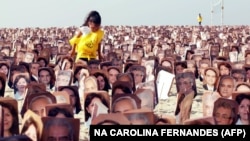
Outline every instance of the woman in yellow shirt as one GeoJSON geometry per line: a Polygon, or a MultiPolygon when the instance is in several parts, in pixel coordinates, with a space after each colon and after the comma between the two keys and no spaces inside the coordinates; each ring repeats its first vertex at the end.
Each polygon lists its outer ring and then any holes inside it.
{"type": "Polygon", "coordinates": [[[100,60],[102,59],[101,52],[101,46],[100,48],[101,41],[104,35],[104,31],[101,28],[101,18],[100,14],[96,11],[91,11],[88,15],[83,25],[83,27],[87,27],[91,30],[88,32],[83,33],[83,31],[79,30],[78,29],[74,37],[69,40],[71,41],[69,41],[72,47],[72,52],[75,53],[76,53],[76,57],[75,61],[77,61],[80,59],[87,62],[88,60],[93,59],[97,59],[97,53],[98,55],[98,59],[100,60]],[[98,50],[98,54],[97,52],[98,50]]]}

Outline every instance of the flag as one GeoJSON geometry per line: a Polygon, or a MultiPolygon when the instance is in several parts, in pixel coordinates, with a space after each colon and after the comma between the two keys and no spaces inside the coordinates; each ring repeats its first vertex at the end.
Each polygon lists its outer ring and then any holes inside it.
{"type": "Polygon", "coordinates": [[[214,0],[212,6],[212,13],[215,14],[220,13],[222,6],[221,8],[222,4],[222,0],[214,0]]]}

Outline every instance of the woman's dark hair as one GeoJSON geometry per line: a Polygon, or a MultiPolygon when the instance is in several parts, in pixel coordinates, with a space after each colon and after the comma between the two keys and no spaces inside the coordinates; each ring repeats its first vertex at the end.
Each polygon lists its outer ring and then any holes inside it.
{"type": "Polygon", "coordinates": [[[0,83],[2,84],[2,88],[0,90],[0,97],[4,97],[5,89],[6,85],[6,81],[5,78],[1,77],[0,78],[0,83]]]}
{"type": "Polygon", "coordinates": [[[2,66],[6,66],[8,70],[8,74],[5,76],[8,76],[10,67],[9,66],[7,63],[0,63],[0,69],[2,66]]]}
{"type": "MultiPolygon", "coordinates": [[[[72,57],[68,56],[64,56],[61,61],[62,65],[64,61],[64,60],[68,60],[71,64],[70,68],[72,69],[73,67],[74,61],[72,57]]],[[[65,68],[60,68],[63,69],[65,68]]],[[[62,66],[61,65],[61,67],[62,67],[62,66]]]]}
{"type": "Polygon", "coordinates": [[[104,105],[108,107],[109,107],[109,105],[107,101],[106,102],[105,98],[98,94],[94,93],[91,93],[87,95],[85,99],[84,106],[85,117],[85,121],[87,121],[91,115],[87,110],[87,108],[91,103],[94,98],[99,98],[104,105]]]}
{"type": "Polygon", "coordinates": [[[55,85],[55,83],[56,79],[55,81],[56,77],[53,69],[48,67],[41,67],[43,68],[39,68],[38,73],[38,77],[40,77],[40,72],[44,70],[48,72],[49,72],[50,76],[51,76],[50,85],[50,89],[52,89],[55,85]]]}
{"type": "Polygon", "coordinates": [[[37,63],[38,62],[42,60],[45,62],[45,67],[49,64],[47,60],[46,59],[42,57],[38,57],[37,59],[37,63]]]}
{"type": "Polygon", "coordinates": [[[76,67],[75,67],[73,75],[73,83],[77,83],[75,82],[78,81],[76,77],[76,74],[80,71],[82,70],[80,69],[87,69],[87,67],[83,66],[78,66],[76,67]]]}
{"type": "Polygon", "coordinates": [[[135,92],[136,91],[136,87],[134,81],[134,77],[133,73],[129,72],[125,73],[119,73],[117,76],[117,80],[120,81],[120,79],[124,77],[128,77],[130,80],[131,81],[127,83],[131,83],[132,87],[132,92],[135,92]]]}
{"type": "Polygon", "coordinates": [[[13,83],[14,87],[14,94],[18,91],[17,86],[16,86],[18,82],[21,78],[24,78],[28,85],[30,83],[30,79],[28,78],[24,75],[18,75],[15,79],[13,83]]]}
{"type": "MultiPolygon", "coordinates": [[[[25,134],[25,133],[31,125],[34,125],[37,130],[38,128],[38,126],[34,118],[33,117],[29,117],[25,122],[21,130],[21,134],[25,134]]],[[[38,131],[36,131],[37,136],[37,140],[41,140],[39,138],[40,136],[38,131]]]]}
{"type": "Polygon", "coordinates": [[[187,50],[185,57],[185,60],[189,60],[191,58],[188,58],[188,54],[192,54],[192,55],[196,53],[192,50],[187,50]]]}
{"type": "MultiPolygon", "coordinates": [[[[111,93],[112,97],[117,93],[115,93],[116,89],[120,89],[124,92],[122,93],[129,94],[133,94],[133,90],[129,88],[129,87],[122,84],[117,84],[116,86],[112,87],[112,95],[111,93]]],[[[129,83],[128,81],[127,83],[129,83]]]]}
{"type": "Polygon", "coordinates": [[[72,91],[73,91],[73,92],[75,96],[75,100],[76,102],[73,108],[75,108],[75,113],[78,114],[82,109],[80,101],[78,89],[74,89],[73,87],[75,86],[61,86],[63,87],[59,87],[59,91],[63,91],[64,89],[68,89],[72,91]]]}
{"type": "Polygon", "coordinates": [[[237,95],[235,99],[239,106],[241,104],[242,100],[246,99],[250,100],[250,95],[242,93],[238,95],[237,95]]]}
{"type": "Polygon", "coordinates": [[[108,92],[111,88],[110,84],[109,83],[108,77],[103,73],[99,72],[97,72],[93,74],[96,78],[100,76],[103,77],[103,78],[105,82],[104,88],[101,90],[107,91],[108,92]]]}
{"type": "Polygon", "coordinates": [[[12,78],[14,74],[15,71],[19,72],[24,73],[28,72],[26,67],[22,65],[12,65],[10,68],[10,72],[8,82],[8,86],[13,89],[13,85],[12,78]]]}
{"type": "Polygon", "coordinates": [[[124,73],[128,72],[130,68],[130,67],[134,65],[134,63],[126,63],[124,67],[124,73]]]}
{"type": "Polygon", "coordinates": [[[0,102],[0,104],[3,108],[7,108],[11,114],[13,118],[13,122],[12,125],[9,130],[11,131],[9,132],[13,135],[18,135],[19,133],[19,125],[18,112],[17,110],[12,104],[8,103],[0,102]]]}
{"type": "Polygon", "coordinates": [[[88,22],[90,21],[99,26],[101,25],[101,17],[99,13],[100,12],[94,11],[90,11],[90,12],[87,16],[86,20],[84,22],[83,26],[88,26],[88,22]]]}
{"type": "Polygon", "coordinates": [[[239,47],[240,46],[233,45],[231,48],[231,52],[234,48],[237,52],[238,54],[240,52],[239,47]]]}
{"type": "Polygon", "coordinates": [[[74,116],[69,112],[71,111],[66,110],[68,109],[57,107],[55,107],[51,109],[48,111],[48,116],[51,117],[56,117],[59,113],[63,114],[66,118],[73,118],[74,116]]]}
{"type": "Polygon", "coordinates": [[[232,67],[229,63],[225,62],[222,62],[218,64],[218,68],[220,71],[220,67],[223,66],[224,66],[229,69],[229,74],[228,75],[232,74],[231,73],[232,67]]]}

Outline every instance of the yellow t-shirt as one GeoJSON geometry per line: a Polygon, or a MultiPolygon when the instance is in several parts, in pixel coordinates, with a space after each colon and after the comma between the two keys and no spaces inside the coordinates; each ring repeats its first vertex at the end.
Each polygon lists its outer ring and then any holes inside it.
{"type": "Polygon", "coordinates": [[[198,22],[202,22],[202,17],[200,16],[198,16],[197,19],[198,22]]]}
{"type": "Polygon", "coordinates": [[[75,52],[77,53],[76,60],[78,60],[80,58],[88,58],[88,59],[92,58],[96,58],[97,56],[97,51],[99,46],[98,46],[102,39],[104,35],[104,31],[100,29],[98,31],[94,32],[90,32],[89,34],[85,35],[83,35],[78,38],[75,36],[69,41],[71,45],[72,46],[76,45],[75,52]]]}

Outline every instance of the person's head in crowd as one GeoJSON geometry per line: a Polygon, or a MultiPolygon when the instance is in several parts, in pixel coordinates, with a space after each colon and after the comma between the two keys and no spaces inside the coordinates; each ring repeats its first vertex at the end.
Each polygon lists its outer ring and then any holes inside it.
{"type": "Polygon", "coordinates": [[[250,124],[249,121],[249,114],[250,110],[249,112],[250,100],[250,95],[245,93],[238,93],[235,98],[235,100],[238,104],[239,105],[238,108],[238,119],[236,123],[238,125],[248,125],[250,124]]]}
{"type": "Polygon", "coordinates": [[[122,60],[121,60],[117,58],[114,58],[110,61],[112,62],[112,66],[116,66],[119,67],[123,65],[123,64],[122,60]]]}
{"type": "Polygon", "coordinates": [[[132,85],[128,82],[126,82],[118,80],[114,83],[113,82],[112,93],[112,97],[117,94],[132,94],[133,92],[132,85]]]}
{"type": "Polygon", "coordinates": [[[27,63],[22,61],[18,63],[20,64],[17,66],[25,67],[26,73],[27,71],[30,75],[29,63],[27,63]]]}
{"type": "Polygon", "coordinates": [[[26,52],[24,55],[24,57],[22,61],[27,63],[31,63],[34,62],[34,54],[31,52],[26,52]]]}
{"type": "Polygon", "coordinates": [[[5,76],[6,75],[0,72],[0,97],[4,97],[6,85],[6,81],[7,77],[5,76]]]}
{"type": "Polygon", "coordinates": [[[65,67],[61,69],[63,70],[72,70],[73,68],[74,61],[72,57],[68,56],[64,56],[61,61],[62,68],[63,67],[65,67]]]}
{"type": "Polygon", "coordinates": [[[18,51],[17,53],[16,51],[14,58],[15,56],[15,63],[14,64],[18,65],[19,63],[20,62],[24,59],[25,53],[24,51],[18,51]]]}
{"type": "Polygon", "coordinates": [[[29,109],[41,117],[42,117],[46,116],[45,109],[45,107],[46,105],[56,103],[56,99],[52,94],[48,93],[48,95],[47,95],[40,93],[42,94],[33,94],[29,95],[28,100],[29,104],[28,105],[28,109],[29,109]],[[51,96],[48,96],[49,95],[51,96]]]}
{"type": "Polygon", "coordinates": [[[73,84],[77,86],[79,86],[79,83],[81,79],[80,77],[81,73],[82,68],[83,69],[87,70],[87,67],[82,65],[76,65],[73,71],[73,84]]]}
{"type": "Polygon", "coordinates": [[[237,83],[241,82],[245,82],[246,80],[246,71],[243,69],[232,69],[231,74],[231,75],[235,80],[237,83]]]}
{"type": "Polygon", "coordinates": [[[124,71],[122,72],[126,73],[129,72],[130,67],[136,64],[132,62],[128,62],[124,64],[124,71]]]}
{"type": "Polygon", "coordinates": [[[238,105],[236,101],[234,100],[227,99],[223,98],[220,98],[216,100],[214,104],[213,115],[214,120],[216,125],[235,125],[237,118],[238,109],[238,105]]]}
{"type": "Polygon", "coordinates": [[[237,83],[235,87],[235,90],[233,91],[242,92],[246,92],[250,91],[250,87],[249,83],[245,82],[240,82],[242,83],[237,83]]]}
{"type": "Polygon", "coordinates": [[[87,76],[84,80],[84,91],[86,92],[90,91],[94,91],[98,90],[98,84],[97,80],[95,76],[87,76]]]}
{"type": "Polygon", "coordinates": [[[192,58],[192,56],[195,52],[192,50],[188,50],[186,51],[185,60],[191,60],[192,58]]]}
{"type": "Polygon", "coordinates": [[[0,51],[3,55],[4,56],[10,56],[11,50],[12,49],[8,46],[4,46],[0,49],[2,50],[0,51]]]}
{"type": "Polygon", "coordinates": [[[187,95],[193,92],[194,92],[194,95],[196,95],[196,94],[195,90],[196,92],[195,79],[194,74],[191,72],[186,72],[182,73],[178,73],[176,76],[176,80],[177,88],[178,93],[182,94],[187,95]]]}
{"type": "Polygon", "coordinates": [[[90,11],[85,20],[83,24],[83,26],[87,26],[90,27],[90,28],[92,32],[95,32],[100,28],[101,24],[101,20],[102,22],[101,17],[99,13],[100,12],[94,11],[90,11]]]}
{"type": "Polygon", "coordinates": [[[100,62],[100,61],[96,59],[92,59],[88,61],[88,68],[90,72],[95,70],[99,70],[100,62]]]}
{"type": "Polygon", "coordinates": [[[14,81],[14,91],[15,99],[18,100],[23,99],[25,95],[26,86],[30,83],[30,79],[25,75],[20,75],[22,74],[18,75],[17,75],[14,81]]]}
{"type": "Polygon", "coordinates": [[[117,79],[117,75],[122,72],[121,71],[118,67],[113,66],[109,66],[111,67],[108,67],[107,72],[108,70],[108,75],[109,83],[112,85],[117,79]]]}
{"type": "Polygon", "coordinates": [[[186,60],[187,64],[187,69],[185,70],[190,70],[191,71],[197,76],[198,76],[198,72],[197,67],[194,60],[186,60]]]}
{"type": "Polygon", "coordinates": [[[155,78],[157,78],[158,74],[161,70],[163,70],[169,73],[173,73],[173,69],[169,67],[159,66],[157,66],[155,70],[155,78]]]}
{"type": "Polygon", "coordinates": [[[173,65],[172,61],[166,58],[162,59],[162,60],[160,64],[162,66],[169,67],[173,69],[173,65]]]}
{"type": "Polygon", "coordinates": [[[231,73],[232,67],[229,62],[221,62],[218,64],[218,68],[219,70],[220,76],[225,75],[230,75],[231,73]]]}
{"type": "Polygon", "coordinates": [[[74,132],[80,132],[78,131],[74,131],[74,127],[67,119],[63,118],[53,118],[49,120],[48,120],[44,123],[42,135],[42,141],[50,141],[54,140],[58,141],[62,140],[69,141],[74,141],[74,132]]]}
{"type": "Polygon", "coordinates": [[[50,117],[63,118],[74,118],[74,115],[69,111],[67,110],[69,109],[59,107],[55,107],[50,109],[49,108],[48,115],[46,116],[50,117]]]}
{"type": "Polygon", "coordinates": [[[3,129],[3,137],[8,137],[12,136],[20,134],[19,133],[19,124],[18,113],[17,106],[16,108],[13,104],[6,102],[0,102],[1,107],[2,105],[3,111],[3,124],[4,122],[3,129]]]}
{"type": "Polygon", "coordinates": [[[250,82],[250,65],[245,65],[244,64],[243,69],[245,69],[246,73],[246,82],[250,82]]]}
{"type": "Polygon", "coordinates": [[[114,95],[112,98],[112,103],[111,112],[114,113],[123,113],[130,110],[136,109],[140,109],[141,107],[141,101],[139,97],[135,95],[131,94],[117,94],[119,95],[114,95]]]}
{"type": "Polygon", "coordinates": [[[100,103],[107,107],[109,111],[110,103],[108,93],[100,91],[96,91],[98,92],[93,92],[85,93],[84,109],[85,117],[85,122],[88,122],[89,125],[91,123],[91,119],[93,118],[94,111],[96,107],[97,103],[100,103]]]}
{"type": "Polygon", "coordinates": [[[10,73],[8,82],[8,86],[11,88],[14,88],[13,82],[14,84],[14,77],[13,79],[14,75],[15,75],[19,73],[28,73],[27,69],[25,68],[27,67],[25,67],[21,65],[22,66],[18,65],[12,65],[10,69],[10,73]]]}
{"type": "Polygon", "coordinates": [[[8,77],[10,67],[9,66],[7,63],[0,63],[0,72],[3,73],[8,77]]]}
{"type": "Polygon", "coordinates": [[[49,64],[46,58],[42,57],[38,57],[37,60],[37,61],[40,65],[42,67],[47,67],[48,63],[49,64]]]}
{"type": "Polygon", "coordinates": [[[132,90],[135,91],[135,88],[134,77],[133,73],[119,73],[117,76],[117,81],[122,81],[123,82],[130,83],[132,87],[132,90]]]}
{"type": "Polygon", "coordinates": [[[35,77],[35,79],[38,79],[38,71],[40,67],[40,64],[36,62],[32,63],[30,63],[29,68],[31,73],[31,77],[35,77]]]}
{"type": "Polygon", "coordinates": [[[204,78],[202,77],[204,77],[204,70],[209,67],[211,66],[210,63],[210,61],[206,60],[200,60],[199,62],[198,69],[200,77],[204,78]]]}
{"type": "Polygon", "coordinates": [[[210,90],[211,87],[212,91],[213,91],[216,89],[217,79],[219,77],[219,73],[217,69],[213,67],[209,67],[205,69],[204,72],[204,76],[205,84],[207,88],[205,89],[210,90]]]}
{"type": "Polygon", "coordinates": [[[103,90],[108,92],[111,88],[110,84],[109,83],[108,77],[107,77],[106,73],[105,73],[101,71],[96,71],[95,73],[94,71],[92,75],[96,77],[98,84],[98,90],[103,90]]]}
{"type": "Polygon", "coordinates": [[[70,86],[72,82],[72,75],[73,75],[71,70],[59,70],[58,72],[57,70],[56,83],[56,89],[60,86],[70,86]]]}
{"type": "Polygon", "coordinates": [[[137,49],[137,53],[140,58],[143,58],[145,56],[144,49],[141,47],[137,49]]]}
{"type": "Polygon", "coordinates": [[[64,45],[63,46],[59,48],[59,53],[64,55],[68,55],[69,51],[70,51],[70,47],[66,44],[64,45]]]}
{"type": "Polygon", "coordinates": [[[146,70],[145,66],[135,65],[134,65],[130,67],[129,70],[130,73],[133,73],[134,79],[134,83],[136,87],[137,85],[146,81],[146,70]]]}
{"type": "Polygon", "coordinates": [[[109,52],[107,55],[107,61],[112,61],[114,59],[112,58],[117,58],[117,54],[114,52],[109,52]]]}
{"type": "Polygon", "coordinates": [[[112,66],[112,61],[104,61],[106,62],[101,62],[100,65],[100,69],[106,72],[107,72],[108,67],[112,66]]]}
{"type": "Polygon", "coordinates": [[[234,45],[231,47],[231,51],[237,51],[235,52],[240,53],[239,46],[234,45]]]}
{"type": "Polygon", "coordinates": [[[247,50],[245,50],[245,56],[244,54],[245,59],[246,59],[250,57],[250,52],[247,48],[247,50]]]}
{"type": "Polygon", "coordinates": [[[192,54],[192,59],[190,60],[194,60],[197,66],[199,66],[200,62],[202,59],[202,55],[200,54],[194,54],[193,56],[192,54]]]}
{"type": "Polygon", "coordinates": [[[218,87],[217,89],[220,95],[224,98],[230,99],[232,98],[232,94],[235,88],[236,84],[236,83],[233,77],[232,77],[228,75],[222,75],[224,76],[220,76],[219,81],[218,87]]]}
{"type": "Polygon", "coordinates": [[[126,60],[130,59],[130,53],[131,55],[130,51],[124,51],[123,54],[123,59],[125,63],[126,61],[126,60]]]}
{"type": "Polygon", "coordinates": [[[36,121],[37,120],[32,117],[28,117],[30,118],[26,119],[22,127],[20,134],[25,135],[26,135],[31,139],[33,140],[31,141],[39,141],[40,139],[40,133],[38,131],[38,125],[36,121]]]}
{"type": "Polygon", "coordinates": [[[77,114],[82,110],[80,102],[79,92],[78,91],[78,87],[76,86],[62,86],[61,88],[60,86],[58,90],[60,91],[64,91],[68,93],[70,97],[70,102],[74,110],[74,113],[77,114]]]}
{"type": "Polygon", "coordinates": [[[58,47],[57,46],[53,46],[50,48],[51,52],[51,58],[55,57],[58,53],[58,47]]]}
{"type": "Polygon", "coordinates": [[[45,84],[47,88],[52,89],[54,87],[55,83],[55,75],[53,69],[51,69],[47,67],[41,67],[40,69],[39,67],[38,73],[38,77],[39,83],[41,83],[45,84]]]}
{"type": "Polygon", "coordinates": [[[179,62],[175,62],[174,67],[175,70],[175,74],[182,73],[183,73],[184,69],[188,68],[187,67],[187,62],[185,61],[177,61],[179,62]]]}
{"type": "Polygon", "coordinates": [[[37,43],[39,44],[35,44],[34,48],[38,50],[38,52],[41,52],[43,49],[44,48],[42,43],[37,43]]]}
{"type": "Polygon", "coordinates": [[[212,59],[218,56],[220,52],[220,44],[218,43],[211,43],[210,50],[210,55],[212,58],[212,59]]]}
{"type": "Polygon", "coordinates": [[[39,55],[39,54],[38,50],[34,49],[33,48],[32,52],[34,56],[34,62],[36,62],[39,55]]]}

